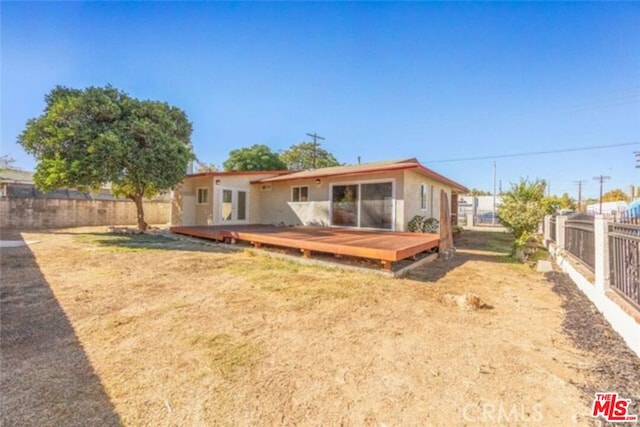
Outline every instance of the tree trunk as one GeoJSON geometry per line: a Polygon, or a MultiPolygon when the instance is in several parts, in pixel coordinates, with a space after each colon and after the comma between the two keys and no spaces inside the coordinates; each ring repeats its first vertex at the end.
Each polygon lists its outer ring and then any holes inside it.
{"type": "Polygon", "coordinates": [[[136,206],[137,214],[137,222],[138,228],[142,231],[146,231],[149,225],[145,222],[144,218],[143,203],[143,199],[142,195],[135,195],[130,197],[134,202],[136,206]]]}

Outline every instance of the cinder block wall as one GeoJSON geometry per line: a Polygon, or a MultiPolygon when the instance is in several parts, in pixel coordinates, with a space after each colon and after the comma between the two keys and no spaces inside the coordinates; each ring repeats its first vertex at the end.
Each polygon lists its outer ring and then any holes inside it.
{"type": "MultiPolygon", "coordinates": [[[[0,227],[26,229],[49,228],[57,228],[81,226],[120,225],[135,225],[137,221],[136,209],[133,201],[123,200],[81,200],[22,198],[1,198],[0,203],[0,227]]],[[[150,224],[167,224],[170,219],[170,201],[144,201],[145,221],[150,224]]]]}

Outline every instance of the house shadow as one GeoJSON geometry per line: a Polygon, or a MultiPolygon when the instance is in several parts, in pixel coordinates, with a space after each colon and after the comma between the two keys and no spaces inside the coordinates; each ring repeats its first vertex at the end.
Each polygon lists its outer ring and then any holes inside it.
{"type": "MultiPolygon", "coordinates": [[[[0,393],[2,397],[0,409],[0,424],[8,426],[38,425],[84,426],[89,425],[112,426],[122,425],[121,420],[91,364],[72,326],[42,273],[28,245],[17,247],[5,247],[0,250],[0,264],[2,275],[0,286],[0,336],[2,372],[0,379],[0,393]]],[[[22,240],[17,233],[5,233],[1,233],[4,240],[22,240]]]]}

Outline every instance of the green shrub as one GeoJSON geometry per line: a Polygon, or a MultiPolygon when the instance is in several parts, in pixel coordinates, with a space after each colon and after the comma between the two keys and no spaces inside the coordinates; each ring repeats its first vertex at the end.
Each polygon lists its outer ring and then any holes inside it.
{"type": "Polygon", "coordinates": [[[407,227],[410,232],[423,233],[437,233],[439,229],[439,221],[434,218],[427,218],[423,216],[415,215],[409,222],[407,227]]]}
{"type": "Polygon", "coordinates": [[[536,229],[538,225],[545,215],[544,193],[546,186],[545,181],[538,181],[530,182],[526,179],[521,181],[517,184],[513,184],[511,189],[502,195],[502,203],[498,209],[498,215],[500,223],[511,230],[516,240],[526,240],[526,236],[532,234],[536,229]]]}

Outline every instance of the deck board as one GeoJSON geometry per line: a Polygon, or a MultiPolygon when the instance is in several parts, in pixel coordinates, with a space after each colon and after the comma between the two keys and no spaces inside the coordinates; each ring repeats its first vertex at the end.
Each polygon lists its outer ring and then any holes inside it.
{"type": "Polygon", "coordinates": [[[415,255],[421,252],[437,247],[439,243],[439,235],[435,234],[362,230],[322,227],[279,227],[259,225],[231,225],[229,226],[203,226],[171,227],[171,232],[197,237],[216,240],[231,238],[252,243],[272,245],[311,251],[366,258],[389,262],[395,262],[415,255]]]}

